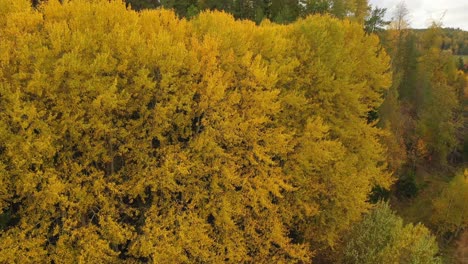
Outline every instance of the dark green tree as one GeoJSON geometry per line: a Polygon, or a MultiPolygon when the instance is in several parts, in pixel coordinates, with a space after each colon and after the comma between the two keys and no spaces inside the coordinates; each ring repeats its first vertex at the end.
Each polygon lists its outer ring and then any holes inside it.
{"type": "Polygon", "coordinates": [[[390,24],[390,21],[387,21],[384,19],[386,11],[387,11],[386,8],[380,8],[376,6],[375,7],[371,7],[371,11],[370,12],[367,16],[365,20],[364,27],[365,25],[365,31],[370,34],[372,33],[381,32],[385,27],[386,26],[390,24]]]}
{"type": "Polygon", "coordinates": [[[128,4],[135,10],[147,9],[159,7],[161,5],[159,1],[157,0],[125,0],[127,4],[128,4]]]}

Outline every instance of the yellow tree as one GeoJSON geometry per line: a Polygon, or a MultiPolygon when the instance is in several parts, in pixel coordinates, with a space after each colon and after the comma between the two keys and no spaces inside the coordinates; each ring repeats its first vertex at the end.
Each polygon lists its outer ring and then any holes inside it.
{"type": "Polygon", "coordinates": [[[204,13],[190,21],[178,19],[172,11],[160,10],[136,12],[128,10],[121,1],[49,1],[32,10],[27,1],[0,0],[0,178],[0,203],[3,220],[0,239],[0,262],[52,261],[56,263],[183,262],[302,262],[311,260],[313,251],[336,245],[339,236],[368,209],[367,196],[374,185],[388,186],[392,181],[385,169],[383,150],[378,141],[381,132],[367,121],[367,113],[381,104],[380,95],[389,84],[388,59],[380,50],[377,37],[365,35],[360,25],[325,16],[311,17],[286,27],[266,22],[257,27],[253,22],[239,21],[224,13],[204,13]]]}
{"type": "Polygon", "coordinates": [[[451,237],[456,237],[460,230],[468,226],[468,208],[466,201],[468,198],[468,171],[466,168],[463,174],[456,175],[442,191],[440,195],[433,202],[433,207],[434,213],[431,219],[432,222],[435,226],[438,232],[442,234],[447,233],[451,233],[451,237]]]}
{"type": "Polygon", "coordinates": [[[367,122],[368,112],[380,105],[382,92],[389,86],[390,77],[388,73],[389,61],[385,53],[380,50],[377,37],[365,35],[359,24],[339,20],[326,16],[317,16],[307,18],[291,25],[287,35],[293,42],[291,51],[299,62],[294,71],[279,76],[283,94],[283,109],[280,120],[286,127],[292,127],[297,136],[297,147],[293,157],[287,159],[286,167],[294,177],[293,183],[305,183],[298,187],[304,191],[292,193],[294,203],[301,201],[314,201],[308,203],[308,207],[315,208],[316,215],[294,217],[298,222],[296,226],[307,240],[315,242],[314,247],[327,247],[335,244],[340,234],[368,208],[367,197],[372,187],[376,185],[387,187],[391,184],[391,178],[386,169],[382,147],[378,141],[380,130],[367,122]]]}
{"type": "MultiPolygon", "coordinates": [[[[73,1],[61,3],[50,1],[35,12],[26,5],[4,14],[8,23],[2,30],[2,41],[9,51],[2,60],[2,147],[2,180],[8,188],[2,191],[2,210],[13,212],[8,227],[2,231],[2,241],[10,245],[2,250],[3,260],[22,262],[26,259],[51,260],[58,262],[116,262],[120,260],[230,262],[307,259],[309,254],[301,245],[292,245],[274,200],[289,188],[284,174],[270,157],[287,152],[288,135],[270,121],[279,110],[278,93],[274,86],[275,78],[265,71],[266,63],[239,43],[226,43],[230,47],[222,46],[223,39],[200,32],[193,32],[189,24],[167,11],[131,12],[120,2],[73,1]],[[231,47],[239,50],[237,54],[223,52],[231,47]],[[13,50],[18,43],[23,49],[13,50]]],[[[249,38],[247,29],[255,30],[255,25],[236,23],[229,15],[206,15],[210,29],[218,23],[234,24],[242,38],[249,38]]]]}

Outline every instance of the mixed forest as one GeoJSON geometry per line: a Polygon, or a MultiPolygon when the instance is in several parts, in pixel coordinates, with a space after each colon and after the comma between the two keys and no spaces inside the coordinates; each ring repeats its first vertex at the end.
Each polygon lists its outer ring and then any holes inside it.
{"type": "Polygon", "coordinates": [[[468,31],[448,29],[435,22],[428,29],[414,30],[408,27],[408,10],[400,3],[391,21],[384,20],[385,9],[370,6],[366,0],[158,0],[47,0],[0,0],[0,263],[421,263],[462,263],[468,259],[468,248],[461,240],[468,237],[467,103],[468,31]]]}

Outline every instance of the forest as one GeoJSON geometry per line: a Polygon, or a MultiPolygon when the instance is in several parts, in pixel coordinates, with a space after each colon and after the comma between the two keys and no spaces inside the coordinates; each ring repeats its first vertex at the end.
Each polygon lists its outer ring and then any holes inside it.
{"type": "Polygon", "coordinates": [[[405,3],[400,3],[391,21],[384,20],[386,9],[370,6],[367,0],[126,0],[0,0],[0,263],[365,263],[465,263],[468,259],[468,83],[468,31],[443,27],[437,21],[428,29],[411,30],[405,3]]]}

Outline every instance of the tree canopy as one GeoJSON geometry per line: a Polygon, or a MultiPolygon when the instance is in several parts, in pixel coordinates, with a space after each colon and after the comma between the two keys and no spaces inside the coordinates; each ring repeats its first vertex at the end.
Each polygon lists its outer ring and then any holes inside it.
{"type": "Polygon", "coordinates": [[[382,104],[382,94],[390,84],[389,58],[380,47],[377,36],[366,34],[360,24],[323,15],[308,17],[286,26],[265,22],[259,25],[249,21],[237,21],[230,15],[220,12],[205,12],[188,21],[167,10],[131,11],[121,1],[50,0],[33,9],[27,0],[0,0],[0,208],[2,213],[0,262],[110,263],[129,262],[212,262],[292,263],[310,260],[314,254],[339,242],[339,237],[369,209],[368,196],[373,186],[389,187],[393,180],[386,168],[384,149],[379,141],[383,132],[367,119],[368,113],[382,104]]]}
{"type": "Polygon", "coordinates": [[[347,236],[343,249],[341,263],[359,263],[363,264],[380,263],[435,263],[441,263],[440,258],[436,256],[438,248],[435,238],[426,227],[421,224],[415,225],[412,224],[404,225],[402,219],[394,214],[387,203],[378,203],[372,211],[364,217],[362,221],[354,226],[347,236]]]}

